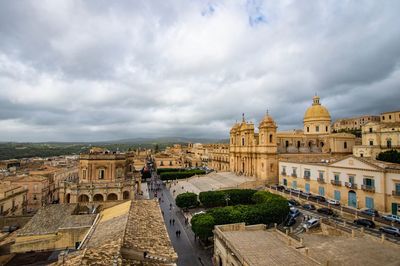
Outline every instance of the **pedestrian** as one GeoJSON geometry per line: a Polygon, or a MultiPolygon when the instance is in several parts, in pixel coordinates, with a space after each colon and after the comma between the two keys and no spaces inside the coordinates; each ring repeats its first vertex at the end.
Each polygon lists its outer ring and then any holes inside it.
{"type": "Polygon", "coordinates": [[[172,221],[173,220],[169,219],[169,223],[171,226],[172,221]]]}
{"type": "Polygon", "coordinates": [[[181,232],[181,230],[178,230],[178,235],[180,238],[181,232]]]}
{"type": "Polygon", "coordinates": [[[175,219],[173,219],[172,222],[173,226],[175,223],[175,219]]]}
{"type": "Polygon", "coordinates": [[[178,237],[178,233],[179,234],[177,229],[176,232],[176,237],[178,237]]]}

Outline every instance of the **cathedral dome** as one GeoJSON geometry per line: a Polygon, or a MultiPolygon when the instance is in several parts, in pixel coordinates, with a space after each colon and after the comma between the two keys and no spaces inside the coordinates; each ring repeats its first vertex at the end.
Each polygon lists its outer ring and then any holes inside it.
{"type": "Polygon", "coordinates": [[[331,119],[330,113],[329,112],[325,107],[320,104],[320,99],[318,96],[314,96],[313,98],[313,102],[312,106],[307,109],[304,116],[304,122],[311,121],[321,120],[325,120],[330,121],[331,119]]]}
{"type": "Polygon", "coordinates": [[[276,124],[272,117],[267,113],[262,120],[259,125],[259,127],[266,126],[271,126],[276,127],[276,124]]]}

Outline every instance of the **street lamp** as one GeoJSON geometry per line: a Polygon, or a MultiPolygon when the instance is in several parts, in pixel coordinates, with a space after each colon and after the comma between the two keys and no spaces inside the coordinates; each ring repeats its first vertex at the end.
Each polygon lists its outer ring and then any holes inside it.
{"type": "Polygon", "coordinates": [[[228,206],[228,201],[229,203],[230,198],[228,194],[225,195],[226,206],[228,206]]]}

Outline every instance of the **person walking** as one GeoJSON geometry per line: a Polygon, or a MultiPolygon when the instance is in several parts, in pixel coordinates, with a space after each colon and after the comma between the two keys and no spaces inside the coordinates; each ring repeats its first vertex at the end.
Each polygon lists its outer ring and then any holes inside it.
{"type": "Polygon", "coordinates": [[[175,223],[175,219],[173,219],[172,221],[173,227],[175,223]]]}
{"type": "Polygon", "coordinates": [[[176,232],[176,237],[178,237],[179,233],[177,229],[176,232]]]}
{"type": "Polygon", "coordinates": [[[169,219],[169,223],[171,226],[172,221],[173,220],[169,219]]]}

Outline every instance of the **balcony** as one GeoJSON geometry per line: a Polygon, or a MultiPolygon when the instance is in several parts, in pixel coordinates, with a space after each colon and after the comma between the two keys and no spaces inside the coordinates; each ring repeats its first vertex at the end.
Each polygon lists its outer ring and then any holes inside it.
{"type": "Polygon", "coordinates": [[[310,180],[310,176],[304,176],[305,181],[306,180],[310,180]]]}
{"type": "Polygon", "coordinates": [[[331,180],[331,184],[335,186],[342,186],[342,182],[338,180],[331,180]]]}
{"type": "Polygon", "coordinates": [[[288,174],[285,172],[281,172],[282,177],[283,176],[286,176],[288,174]]]}
{"type": "Polygon", "coordinates": [[[345,186],[348,188],[353,189],[357,189],[357,184],[348,182],[345,182],[345,186]]]}
{"type": "Polygon", "coordinates": [[[325,178],[322,178],[318,177],[317,180],[317,182],[322,184],[326,183],[324,179],[325,178]]]}
{"type": "Polygon", "coordinates": [[[392,191],[392,196],[396,197],[400,197],[400,190],[396,190],[392,191]]]}
{"type": "Polygon", "coordinates": [[[362,185],[361,187],[363,191],[370,192],[375,192],[375,188],[374,186],[366,185],[362,185]]]}
{"type": "Polygon", "coordinates": [[[297,174],[296,173],[292,173],[291,176],[291,177],[296,178],[297,178],[297,174]]]}

